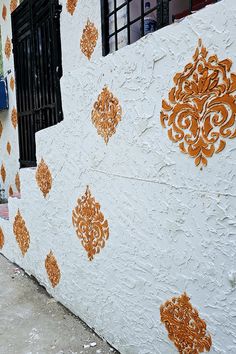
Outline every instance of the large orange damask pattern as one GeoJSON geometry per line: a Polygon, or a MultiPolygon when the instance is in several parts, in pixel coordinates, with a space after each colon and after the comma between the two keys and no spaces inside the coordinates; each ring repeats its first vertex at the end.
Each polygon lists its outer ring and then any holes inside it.
{"type": "Polygon", "coordinates": [[[2,17],[5,22],[7,15],[7,9],[5,5],[6,4],[3,4],[2,11],[2,17]]]}
{"type": "Polygon", "coordinates": [[[178,297],[174,297],[170,300],[163,304],[160,309],[161,321],[165,326],[168,332],[169,339],[174,343],[178,350],[180,354],[197,354],[201,353],[205,351],[209,352],[212,344],[211,336],[207,333],[206,328],[206,324],[204,320],[200,318],[197,310],[193,308],[186,293],[185,293],[178,297]]]}
{"type": "Polygon", "coordinates": [[[13,231],[16,238],[16,240],[19,246],[23,256],[25,256],[25,255],[28,250],[30,243],[30,237],[29,232],[25,224],[25,222],[19,210],[18,211],[15,217],[15,219],[13,225],[13,231]]]}
{"type": "Polygon", "coordinates": [[[49,193],[52,187],[52,176],[50,171],[47,165],[42,158],[41,161],[38,166],[36,173],[36,180],[39,188],[43,194],[43,195],[45,199],[48,193],[49,193]]]}
{"type": "Polygon", "coordinates": [[[122,115],[122,111],[121,107],[117,98],[113,96],[112,92],[105,86],[103,89],[94,105],[94,108],[92,112],[92,121],[95,126],[97,130],[98,134],[102,136],[106,144],[107,144],[112,135],[116,133],[116,128],[118,124],[121,120],[122,115]]]}
{"type": "Polygon", "coordinates": [[[14,128],[15,129],[16,129],[18,122],[18,115],[17,111],[15,107],[13,107],[11,115],[11,121],[14,128]]]}
{"type": "Polygon", "coordinates": [[[67,11],[72,15],[73,15],[77,5],[78,1],[79,0],[67,0],[67,11]]]}
{"type": "Polygon", "coordinates": [[[4,165],[2,162],[1,169],[1,175],[3,183],[5,183],[6,179],[6,170],[4,165]]]}
{"type": "Polygon", "coordinates": [[[76,230],[77,235],[80,240],[82,245],[86,251],[88,255],[88,260],[92,261],[95,255],[105,246],[105,242],[109,237],[109,230],[108,221],[105,219],[103,214],[100,210],[100,205],[91,194],[89,187],[87,187],[85,194],[77,201],[77,205],[72,213],[72,222],[76,230]]]}
{"type": "Polygon", "coordinates": [[[5,44],[5,54],[7,59],[9,60],[11,55],[11,52],[12,48],[10,39],[7,35],[7,38],[5,44]]]}
{"type": "Polygon", "coordinates": [[[15,185],[18,192],[19,194],[21,189],[20,181],[20,177],[18,171],[15,177],[15,185]]]}
{"type": "Polygon", "coordinates": [[[18,0],[11,0],[10,5],[10,9],[11,13],[17,8],[18,4],[18,0]]]}
{"type": "Polygon", "coordinates": [[[163,100],[162,104],[161,121],[163,127],[168,129],[168,136],[173,142],[178,143],[181,151],[195,159],[196,166],[206,166],[208,158],[212,157],[214,153],[219,153],[224,149],[227,139],[231,139],[236,137],[236,74],[231,73],[231,69],[232,63],[230,59],[219,60],[217,55],[210,55],[199,39],[199,44],[193,57],[193,62],[186,65],[183,72],[175,75],[174,80],[175,85],[169,93],[169,101],[163,100]]]}
{"type": "Polygon", "coordinates": [[[98,31],[94,24],[88,20],[83,32],[80,43],[81,50],[86,57],[90,60],[96,46],[98,38],[98,31]]]}

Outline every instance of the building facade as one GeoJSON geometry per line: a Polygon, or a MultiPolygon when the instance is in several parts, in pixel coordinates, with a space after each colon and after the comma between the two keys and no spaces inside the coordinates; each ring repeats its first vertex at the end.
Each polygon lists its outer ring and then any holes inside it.
{"type": "MultiPolygon", "coordinates": [[[[17,110],[21,98],[20,88],[26,81],[16,80],[17,70],[12,49],[14,42],[11,19],[25,2],[18,6],[17,1],[1,0],[1,26],[4,74],[8,80],[9,110],[0,112],[1,186],[8,201],[8,215],[0,221],[0,251],[9,259],[37,278],[50,294],[82,319],[101,336],[123,354],[221,353],[236,354],[235,294],[236,282],[236,226],[235,197],[236,166],[234,161],[236,141],[236,4],[234,0],[223,0],[208,6],[184,18],[178,15],[189,9],[172,10],[166,16],[177,21],[143,37],[138,33],[144,17],[136,27],[136,38],[131,29],[130,45],[126,45],[128,38],[126,11],[122,12],[104,28],[105,2],[94,0],[60,0],[60,26],[62,71],[59,76],[63,118],[36,133],[36,164],[20,169],[19,114],[17,110]],[[106,48],[106,39],[120,26],[126,26],[117,44],[112,40],[106,48]]],[[[40,44],[34,60],[37,68],[44,59],[40,44]]],[[[42,87],[53,81],[49,76],[43,76],[41,82],[42,87]]],[[[60,69],[58,56],[54,61],[56,74],[60,69]]]]}

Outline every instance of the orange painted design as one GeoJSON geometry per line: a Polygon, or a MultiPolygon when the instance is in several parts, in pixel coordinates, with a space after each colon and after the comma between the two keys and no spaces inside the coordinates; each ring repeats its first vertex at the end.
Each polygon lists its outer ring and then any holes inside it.
{"type": "Polygon", "coordinates": [[[6,170],[4,165],[2,162],[1,169],[1,175],[3,183],[5,183],[6,177],[6,170]]]}
{"type": "Polygon", "coordinates": [[[95,255],[105,246],[105,242],[109,237],[109,230],[108,221],[105,219],[103,214],[100,210],[100,205],[91,194],[89,187],[87,187],[85,194],[77,201],[77,205],[73,211],[72,216],[72,222],[76,230],[77,235],[80,240],[82,245],[86,251],[88,255],[88,260],[92,261],[95,255]]]}
{"type": "Polygon", "coordinates": [[[18,122],[18,116],[16,108],[14,107],[12,110],[11,117],[11,121],[14,128],[16,129],[18,122]]]}
{"type": "Polygon", "coordinates": [[[95,126],[97,130],[98,134],[102,136],[106,144],[107,144],[111,136],[116,133],[116,128],[122,117],[122,111],[121,107],[117,98],[113,96],[113,95],[105,85],[102,91],[94,105],[94,108],[92,112],[92,121],[95,126]]]}
{"type": "Polygon", "coordinates": [[[2,8],[2,17],[5,22],[7,15],[7,9],[5,5],[5,3],[2,8]]]}
{"type": "Polygon", "coordinates": [[[199,44],[193,57],[193,62],[186,65],[184,71],[175,75],[174,80],[175,86],[169,93],[169,102],[163,100],[162,104],[161,121],[163,128],[168,127],[168,136],[171,141],[179,144],[180,151],[194,158],[196,166],[206,166],[208,158],[212,157],[214,153],[220,153],[225,147],[227,138],[231,139],[236,137],[236,128],[235,124],[236,116],[236,74],[231,73],[232,60],[227,59],[220,61],[216,55],[208,56],[208,52],[199,39],[199,44]]]}
{"type": "Polygon", "coordinates": [[[17,8],[18,4],[18,0],[11,0],[10,5],[10,9],[11,13],[17,8]]]}
{"type": "Polygon", "coordinates": [[[82,37],[80,43],[81,50],[86,57],[90,60],[96,46],[98,38],[98,31],[94,24],[88,20],[86,25],[83,31],[82,37]]]}
{"type": "Polygon", "coordinates": [[[12,197],[14,193],[11,185],[9,187],[9,192],[8,192],[10,197],[12,197]]]}
{"type": "Polygon", "coordinates": [[[10,83],[10,87],[12,91],[14,91],[15,85],[15,81],[13,76],[11,76],[10,83]]]}
{"type": "Polygon", "coordinates": [[[174,297],[163,305],[162,305],[160,309],[161,321],[165,326],[168,332],[169,339],[174,343],[180,354],[196,354],[201,353],[205,351],[209,352],[212,344],[211,336],[207,333],[206,328],[206,324],[204,320],[200,318],[197,310],[193,308],[186,293],[185,293],[178,297],[174,297]]]}
{"type": "Polygon", "coordinates": [[[24,220],[19,210],[18,210],[17,214],[16,214],[13,226],[13,231],[16,238],[16,240],[19,246],[23,256],[25,256],[25,255],[28,250],[30,243],[30,236],[24,220]]]}
{"type": "Polygon", "coordinates": [[[9,155],[11,154],[11,145],[9,141],[7,143],[7,147],[6,148],[9,155]]]}
{"type": "Polygon", "coordinates": [[[4,234],[1,227],[0,228],[0,249],[2,249],[4,245],[5,241],[4,234]]]}
{"type": "Polygon", "coordinates": [[[45,198],[50,191],[52,187],[52,176],[50,171],[47,165],[42,158],[41,161],[38,166],[36,173],[36,179],[38,186],[43,194],[45,198]]]}
{"type": "Polygon", "coordinates": [[[0,138],[1,138],[3,130],[3,126],[0,120],[0,138]]]}
{"type": "Polygon", "coordinates": [[[78,1],[79,0],[67,0],[67,11],[72,15],[73,15],[77,5],[78,1]]]}
{"type": "Polygon", "coordinates": [[[20,177],[18,172],[15,177],[15,184],[18,192],[20,193],[21,188],[20,185],[20,177]]]}
{"type": "Polygon", "coordinates": [[[5,44],[5,54],[7,59],[9,60],[9,57],[10,59],[12,49],[11,42],[8,36],[7,37],[5,44]]]}
{"type": "Polygon", "coordinates": [[[59,284],[61,276],[60,269],[59,267],[56,259],[51,250],[50,252],[47,256],[45,262],[45,266],[48,276],[53,288],[57,286],[59,284]]]}

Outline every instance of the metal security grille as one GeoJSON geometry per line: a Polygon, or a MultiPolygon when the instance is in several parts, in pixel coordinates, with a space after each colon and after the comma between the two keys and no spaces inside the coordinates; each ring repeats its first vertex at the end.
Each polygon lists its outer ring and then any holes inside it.
{"type": "Polygon", "coordinates": [[[60,79],[62,75],[60,32],[60,17],[61,7],[57,0],[24,0],[12,14],[13,47],[15,67],[18,121],[20,162],[20,167],[27,167],[36,166],[36,157],[35,134],[38,131],[56,124],[63,119],[60,88],[60,79]]]}
{"type": "MultiPolygon", "coordinates": [[[[169,24],[173,21],[181,18],[190,14],[194,11],[198,10],[209,4],[217,2],[219,0],[188,0],[185,4],[185,8],[180,11],[170,15],[170,5],[172,0],[149,0],[151,7],[147,11],[145,7],[146,0],[101,0],[102,31],[103,47],[103,56],[107,55],[109,52],[120,49],[123,45],[129,45],[139,38],[145,36],[145,19],[146,17],[154,14],[156,21],[156,30],[157,30],[169,24]],[[132,28],[136,25],[138,27],[139,33],[139,37],[135,39],[132,39],[132,28]],[[119,39],[122,33],[124,34],[122,44],[119,39]]],[[[172,11],[175,6],[179,7],[183,1],[179,0],[179,4],[175,1],[171,7],[172,11]]]]}

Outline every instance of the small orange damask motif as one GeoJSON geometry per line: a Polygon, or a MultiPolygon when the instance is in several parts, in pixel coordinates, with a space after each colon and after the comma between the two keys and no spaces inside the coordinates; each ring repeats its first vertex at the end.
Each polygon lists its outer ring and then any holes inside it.
{"type": "Polygon", "coordinates": [[[4,241],[5,243],[4,238],[4,234],[1,227],[0,228],[0,249],[2,249],[4,245],[4,241]]]}
{"type": "Polygon", "coordinates": [[[9,141],[8,140],[6,148],[9,155],[11,154],[11,145],[9,141]]]}
{"type": "Polygon", "coordinates": [[[12,91],[14,91],[15,85],[15,81],[13,76],[11,76],[10,83],[10,87],[12,91]]]}
{"type": "Polygon", "coordinates": [[[10,184],[8,193],[10,197],[12,197],[14,193],[11,185],[10,184]]]}
{"type": "Polygon", "coordinates": [[[18,0],[11,0],[10,5],[10,9],[11,13],[17,8],[18,4],[18,0]]]}
{"type": "Polygon", "coordinates": [[[30,243],[30,236],[24,220],[19,210],[18,210],[17,214],[16,214],[13,226],[13,231],[16,238],[16,240],[19,246],[23,256],[25,256],[25,255],[28,250],[30,243]]]}
{"type": "Polygon", "coordinates": [[[52,176],[50,171],[47,165],[42,158],[41,161],[38,166],[36,173],[36,179],[38,186],[43,194],[45,199],[52,187],[52,176]]]}
{"type": "Polygon", "coordinates": [[[60,269],[59,267],[56,259],[51,250],[50,252],[47,256],[45,262],[45,266],[48,276],[53,288],[57,286],[59,283],[61,276],[60,269]]]}
{"type": "Polygon", "coordinates": [[[117,98],[113,96],[109,89],[105,86],[103,89],[94,105],[94,108],[92,112],[92,121],[95,126],[97,130],[98,134],[102,136],[106,144],[107,144],[112,135],[116,133],[116,128],[122,117],[122,111],[121,107],[117,98]]]}
{"type": "Polygon", "coordinates": [[[1,169],[1,175],[3,183],[5,183],[6,177],[6,170],[4,165],[2,162],[1,169]]]}
{"type": "Polygon", "coordinates": [[[12,46],[11,48],[11,42],[8,36],[7,37],[5,44],[5,54],[7,59],[9,60],[9,59],[11,55],[12,46]]]}
{"type": "Polygon", "coordinates": [[[98,38],[98,31],[94,24],[88,20],[86,25],[83,31],[82,37],[80,43],[81,50],[86,57],[90,60],[96,46],[98,38]]]}
{"type": "Polygon", "coordinates": [[[197,354],[201,353],[205,351],[209,352],[212,344],[211,336],[207,333],[206,328],[206,324],[204,320],[200,318],[197,310],[193,308],[186,293],[185,293],[178,297],[174,297],[170,300],[163,304],[160,309],[161,321],[165,326],[168,332],[169,339],[174,343],[180,354],[197,354]]]}
{"type": "Polygon", "coordinates": [[[95,255],[99,253],[101,249],[105,247],[105,242],[109,237],[109,230],[108,221],[105,219],[103,214],[100,210],[100,205],[91,194],[89,187],[87,187],[85,194],[77,201],[77,205],[73,211],[72,216],[72,222],[76,230],[77,235],[80,240],[82,245],[86,251],[88,255],[88,260],[92,261],[95,255]]]}
{"type": "Polygon", "coordinates": [[[79,0],[67,0],[67,11],[72,15],[73,15],[77,5],[78,1],[79,0]]]}
{"type": "Polygon", "coordinates": [[[2,8],[2,17],[5,22],[7,15],[7,9],[5,5],[5,3],[2,8]]]}
{"type": "Polygon", "coordinates": [[[175,75],[174,80],[175,86],[169,93],[169,101],[163,100],[162,104],[161,123],[164,128],[168,127],[168,136],[171,141],[178,143],[181,151],[186,154],[195,159],[196,166],[206,166],[208,158],[212,157],[216,153],[220,153],[225,147],[226,143],[226,139],[232,139],[236,137],[236,128],[235,124],[236,116],[236,74],[231,73],[232,60],[228,59],[220,61],[216,55],[208,56],[208,52],[199,39],[199,44],[193,57],[193,62],[186,65],[183,72],[175,75]]]}
{"type": "Polygon", "coordinates": [[[0,120],[0,138],[1,138],[3,130],[3,126],[0,120]]]}
{"type": "Polygon", "coordinates": [[[21,188],[20,185],[20,177],[18,172],[15,177],[15,183],[17,191],[20,193],[21,188]]]}
{"type": "Polygon", "coordinates": [[[14,128],[16,129],[18,122],[18,116],[17,111],[15,107],[13,107],[11,115],[11,121],[14,128]]]}

